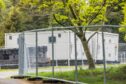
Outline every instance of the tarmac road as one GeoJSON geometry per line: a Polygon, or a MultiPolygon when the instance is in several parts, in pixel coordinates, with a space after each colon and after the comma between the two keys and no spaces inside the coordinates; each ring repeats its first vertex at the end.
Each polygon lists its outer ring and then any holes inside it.
{"type": "Polygon", "coordinates": [[[18,75],[18,71],[16,70],[12,71],[14,70],[10,71],[1,71],[0,74],[0,79],[3,78],[9,78],[11,76],[18,75]]]}
{"type": "Polygon", "coordinates": [[[29,82],[28,81],[15,79],[0,79],[0,84],[34,84],[29,82]]]}

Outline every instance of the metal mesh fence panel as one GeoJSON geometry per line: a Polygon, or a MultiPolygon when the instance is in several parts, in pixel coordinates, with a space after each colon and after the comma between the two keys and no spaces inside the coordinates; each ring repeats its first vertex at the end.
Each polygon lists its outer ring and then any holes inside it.
{"type": "Polygon", "coordinates": [[[36,39],[35,37],[35,33],[33,32],[26,32],[28,33],[24,33],[24,69],[26,74],[33,73],[35,73],[36,65],[36,44],[35,46],[36,42],[35,38],[36,39]]]}
{"type": "MultiPolygon", "coordinates": [[[[24,45],[23,49],[24,53],[23,57],[24,61],[24,67],[22,67],[25,72],[25,74],[43,77],[46,77],[72,81],[75,83],[85,83],[90,81],[87,80],[92,80],[96,82],[106,84],[112,81],[110,76],[112,72],[113,68],[118,67],[119,63],[124,64],[126,61],[126,54],[125,50],[126,49],[120,48],[126,46],[122,44],[119,44],[119,35],[120,35],[117,31],[116,33],[109,30],[112,30],[112,28],[117,28],[120,26],[114,26],[110,25],[108,26],[88,26],[89,31],[84,31],[85,36],[88,42],[88,47],[92,56],[94,62],[96,66],[96,69],[92,70],[88,70],[88,63],[85,51],[84,50],[83,45],[80,39],[75,33],[71,31],[74,27],[56,27],[49,29],[42,29],[27,31],[24,34],[24,45]],[[97,28],[99,28],[99,31],[97,31],[97,28]]],[[[80,27],[84,30],[85,30],[86,27],[80,27]]],[[[93,82],[89,82],[91,83],[93,83],[93,82]]]]}

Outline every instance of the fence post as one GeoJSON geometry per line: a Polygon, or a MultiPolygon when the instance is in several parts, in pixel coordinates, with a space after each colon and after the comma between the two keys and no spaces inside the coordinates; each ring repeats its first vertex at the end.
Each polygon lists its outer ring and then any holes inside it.
{"type": "Polygon", "coordinates": [[[18,55],[19,62],[19,75],[24,75],[24,70],[25,72],[24,68],[25,64],[24,66],[24,31],[23,33],[19,35],[18,43],[19,47],[19,52],[18,50],[19,56],[18,55]]]}
{"type": "Polygon", "coordinates": [[[52,44],[52,77],[54,77],[54,31],[52,26],[52,38],[51,36],[52,44]]]}
{"type": "Polygon", "coordinates": [[[75,78],[76,84],[77,84],[78,80],[78,69],[77,65],[78,67],[77,62],[77,42],[76,33],[74,33],[74,38],[75,50],[75,78]]]}
{"type": "Polygon", "coordinates": [[[35,51],[36,57],[36,76],[38,76],[38,32],[36,30],[35,35],[35,39],[36,37],[35,42],[36,40],[35,45],[36,53],[35,51]]]}
{"type": "Polygon", "coordinates": [[[104,42],[105,42],[104,36],[103,27],[102,28],[102,46],[103,58],[104,70],[104,84],[106,84],[106,64],[105,51],[105,46],[104,42]]]}

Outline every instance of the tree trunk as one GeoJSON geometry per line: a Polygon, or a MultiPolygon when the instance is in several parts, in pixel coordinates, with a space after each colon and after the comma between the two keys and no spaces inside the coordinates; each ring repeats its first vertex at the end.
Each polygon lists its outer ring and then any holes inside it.
{"type": "Polygon", "coordinates": [[[80,38],[83,48],[84,51],[87,58],[88,63],[89,67],[89,69],[95,69],[95,64],[92,56],[90,52],[90,50],[88,46],[88,44],[85,37],[85,40],[81,38],[80,38]]]}

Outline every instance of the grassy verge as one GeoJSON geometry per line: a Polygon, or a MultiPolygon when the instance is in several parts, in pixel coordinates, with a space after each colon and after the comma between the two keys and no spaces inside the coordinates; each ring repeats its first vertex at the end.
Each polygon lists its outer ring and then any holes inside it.
{"type": "MultiPolygon", "coordinates": [[[[90,84],[103,84],[103,78],[104,80],[103,74],[103,70],[104,69],[100,68],[93,70],[85,70],[81,68],[80,68],[78,72],[78,78],[79,82],[82,82],[90,84]]],[[[107,72],[107,84],[126,84],[126,64],[125,66],[115,67],[108,68],[106,74],[107,72]]],[[[74,81],[75,74],[74,76],[75,71],[69,71],[65,72],[55,72],[55,76],[56,78],[60,78],[74,81]]],[[[51,77],[52,75],[52,73],[50,72],[41,72],[40,71],[39,76],[44,76],[51,77]]]]}

